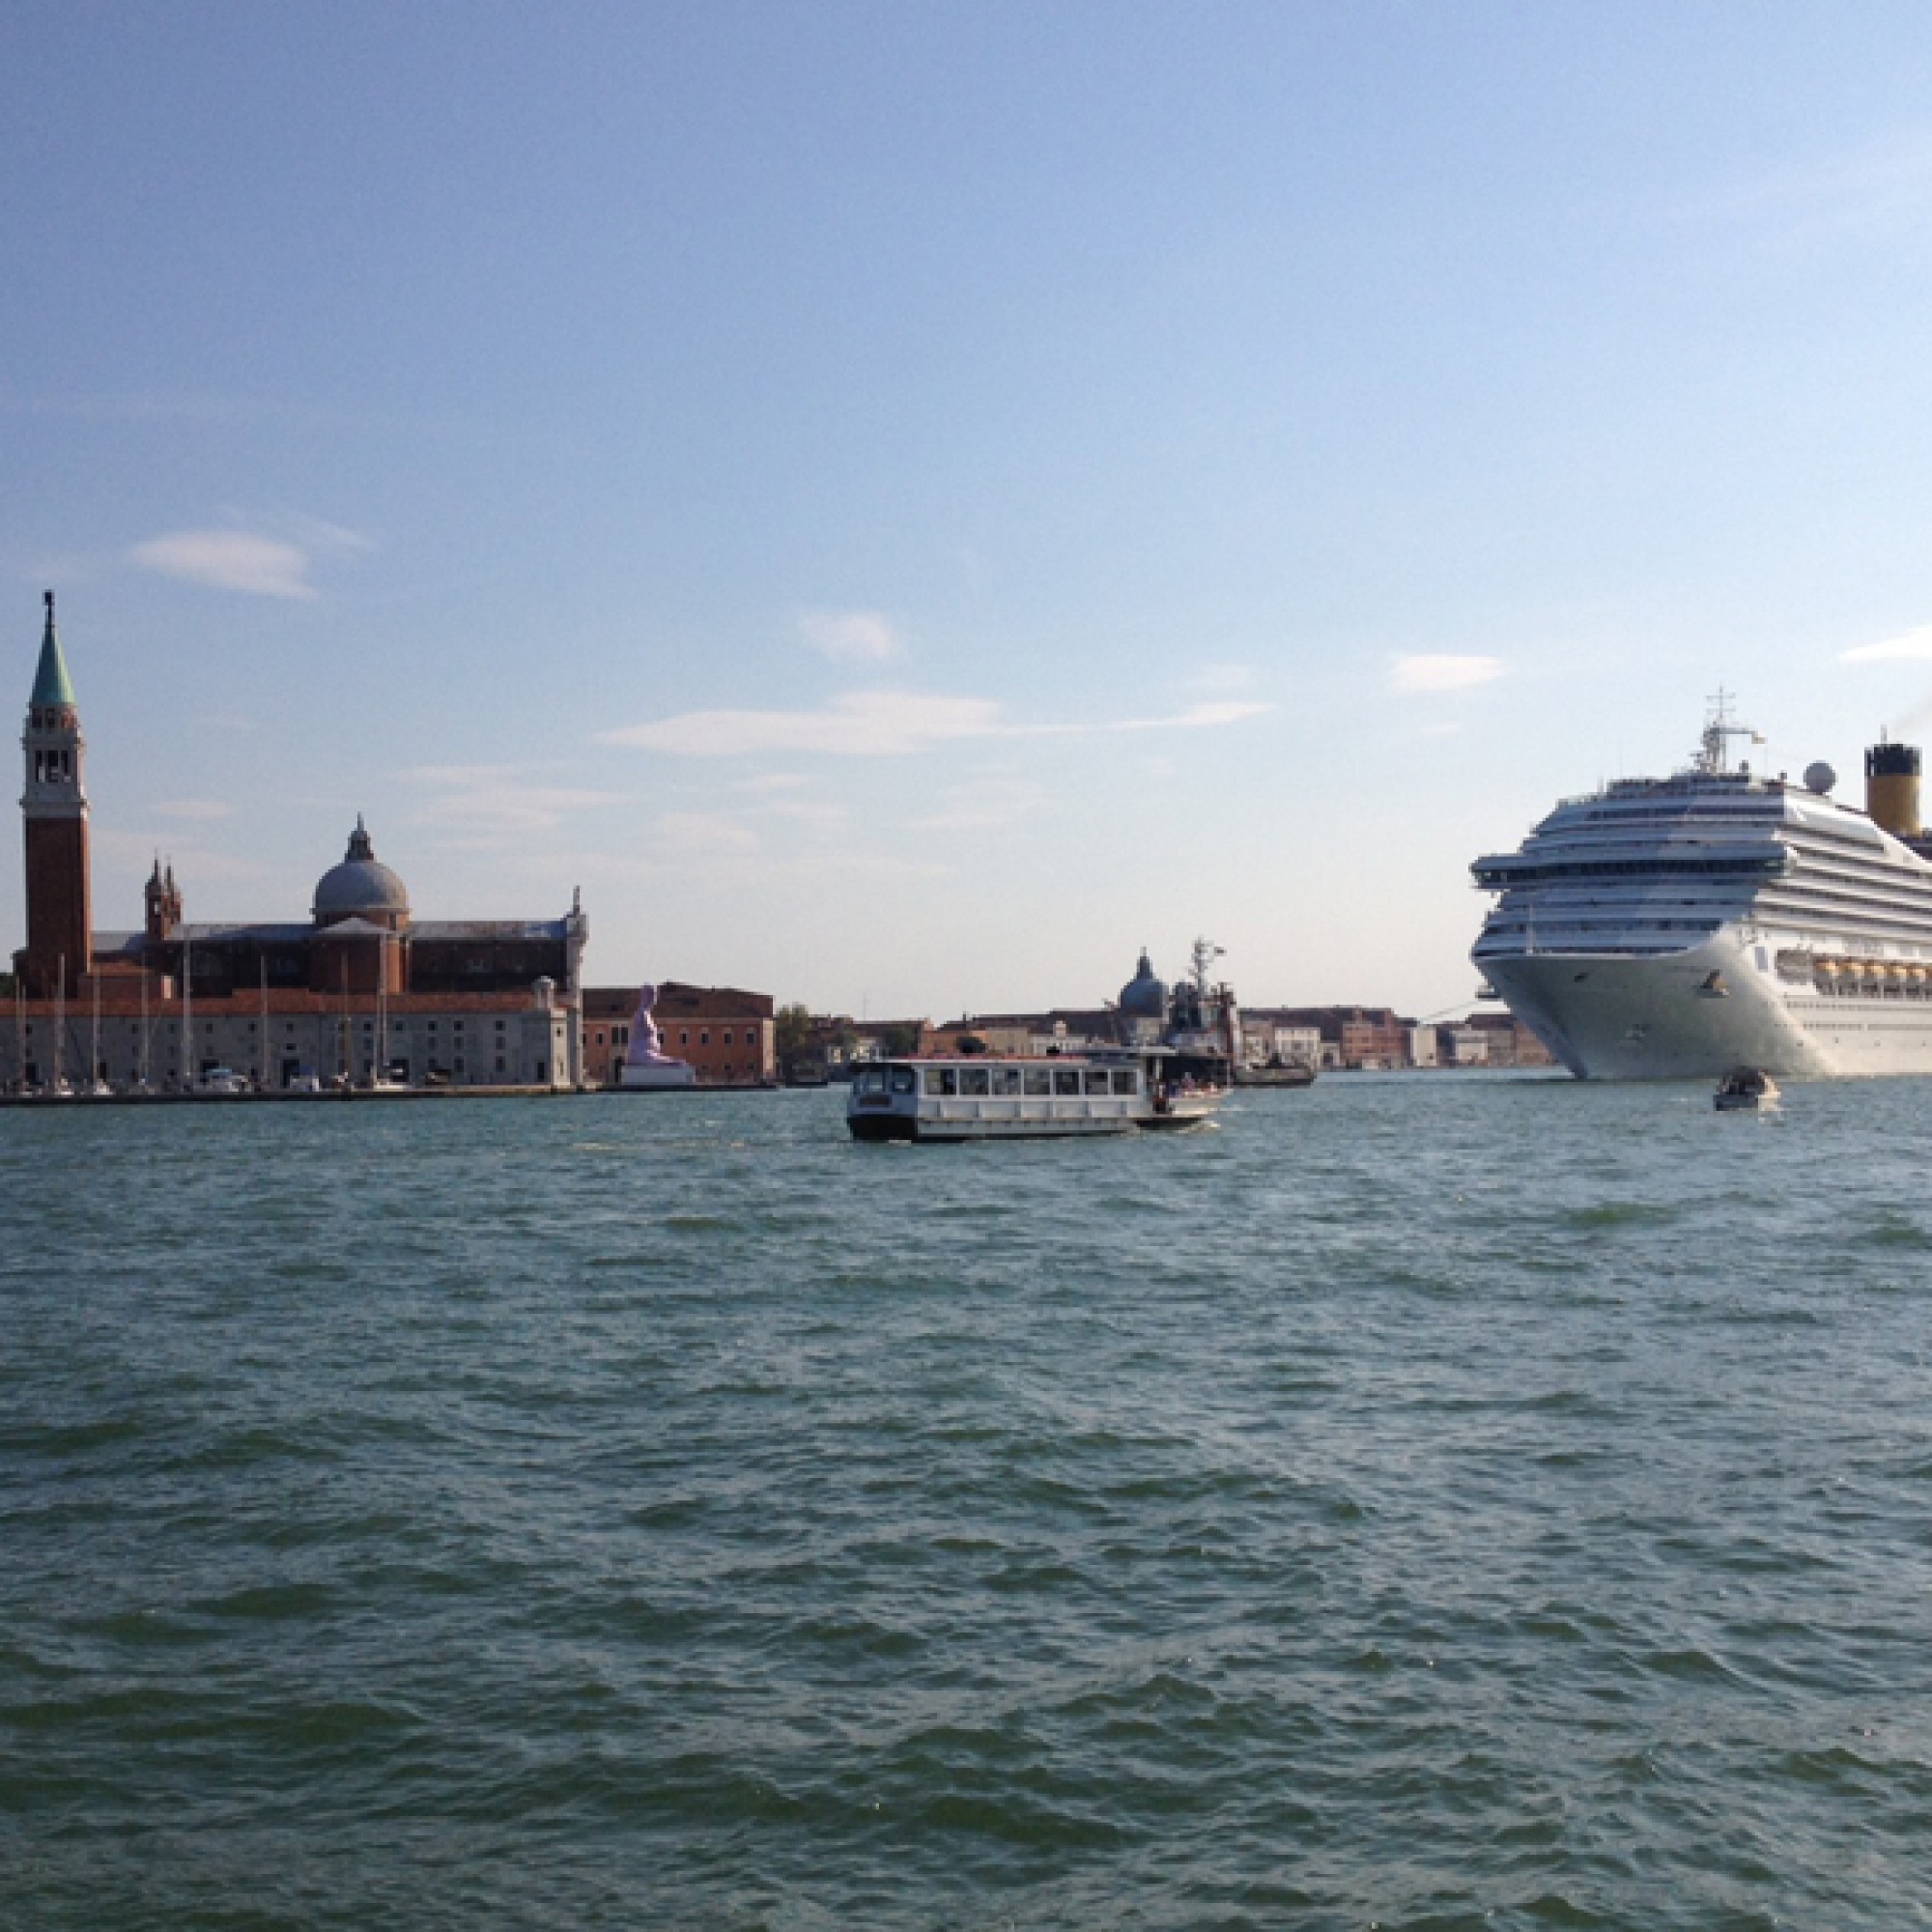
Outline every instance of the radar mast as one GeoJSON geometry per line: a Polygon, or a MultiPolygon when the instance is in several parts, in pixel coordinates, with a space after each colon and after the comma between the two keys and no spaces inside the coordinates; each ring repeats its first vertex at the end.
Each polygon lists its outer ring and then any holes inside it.
{"type": "Polygon", "coordinates": [[[1226,950],[1203,937],[1198,937],[1191,950],[1189,977],[1197,993],[1205,998],[1208,991],[1208,974],[1214,960],[1224,955],[1226,950]]]}
{"type": "Polygon", "coordinates": [[[1700,747],[1693,763],[1693,769],[1701,775],[1715,777],[1730,775],[1729,740],[1739,737],[1752,744],[1764,744],[1764,737],[1747,725],[1735,722],[1730,708],[1733,696],[1720,687],[1710,702],[1710,712],[1700,739],[1700,747]]]}

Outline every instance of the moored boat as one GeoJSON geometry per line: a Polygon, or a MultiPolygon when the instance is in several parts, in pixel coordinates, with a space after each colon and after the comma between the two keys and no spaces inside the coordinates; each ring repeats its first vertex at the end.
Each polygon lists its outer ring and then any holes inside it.
{"type": "Polygon", "coordinates": [[[848,1095],[847,1122],[855,1140],[953,1142],[1104,1135],[1195,1126],[1209,1119],[1225,1096],[1225,1089],[1173,1072],[1164,1052],[1036,1058],[972,1057],[891,1060],[867,1065],[856,1073],[848,1095]]]}
{"type": "Polygon", "coordinates": [[[1771,1075],[1755,1067],[1739,1067],[1725,1074],[1719,1083],[1714,1097],[1715,1108],[1719,1111],[1773,1111],[1779,1105],[1779,1090],[1771,1075]]]}

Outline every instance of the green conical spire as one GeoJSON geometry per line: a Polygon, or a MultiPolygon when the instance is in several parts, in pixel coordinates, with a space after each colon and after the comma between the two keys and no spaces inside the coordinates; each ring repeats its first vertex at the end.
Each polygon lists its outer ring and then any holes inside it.
{"type": "Polygon", "coordinates": [[[43,638],[30,705],[36,708],[75,707],[76,701],[58,638],[55,622],[54,592],[48,590],[43,593],[45,611],[43,638]]]}

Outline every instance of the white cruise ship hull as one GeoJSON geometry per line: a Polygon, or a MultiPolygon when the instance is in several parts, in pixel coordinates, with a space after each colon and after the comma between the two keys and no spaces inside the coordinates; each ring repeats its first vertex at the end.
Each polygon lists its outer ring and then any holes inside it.
{"type": "Polygon", "coordinates": [[[1877,1076],[1932,1072],[1932,998],[1902,993],[1865,996],[1828,992],[1780,980],[1771,966],[1777,945],[1729,925],[1690,950],[1647,957],[1555,951],[1482,956],[1482,969],[1506,1004],[1572,1072],[1586,1080],[1715,1079],[1741,1065],[1793,1077],[1877,1076]]]}

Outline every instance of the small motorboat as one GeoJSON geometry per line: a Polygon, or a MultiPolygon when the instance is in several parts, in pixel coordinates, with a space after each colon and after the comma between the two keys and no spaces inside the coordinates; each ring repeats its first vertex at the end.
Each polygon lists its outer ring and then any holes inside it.
{"type": "Polygon", "coordinates": [[[1714,1097],[1714,1105],[1718,1111],[1772,1111],[1779,1105],[1779,1091],[1772,1076],[1760,1069],[1742,1066],[1725,1074],[1719,1083],[1714,1097]]]}

